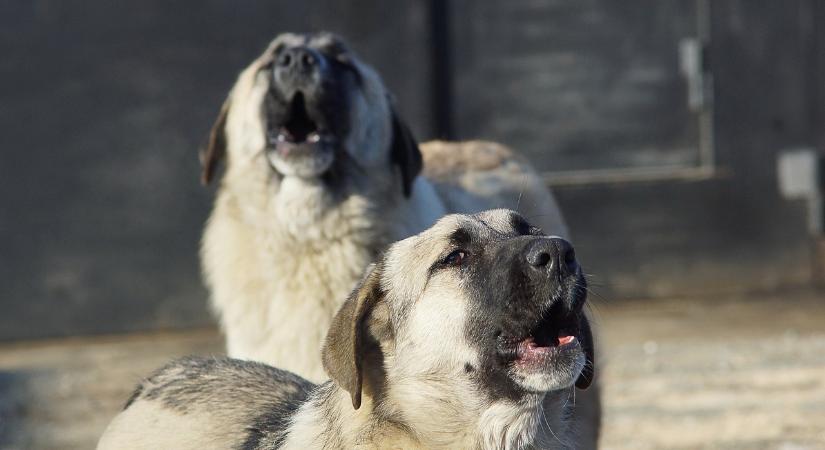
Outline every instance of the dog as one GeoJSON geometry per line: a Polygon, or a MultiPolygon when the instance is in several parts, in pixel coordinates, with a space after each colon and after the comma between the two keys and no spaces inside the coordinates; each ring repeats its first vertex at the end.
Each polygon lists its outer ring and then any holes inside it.
{"type": "MultiPolygon", "coordinates": [[[[318,355],[334,315],[365,269],[390,243],[425,230],[446,213],[472,213],[493,208],[516,209],[549,233],[569,238],[562,216],[551,193],[527,162],[505,146],[487,141],[450,142],[436,141],[419,145],[395,107],[391,95],[374,69],[360,60],[340,38],[328,33],[286,34],[279,35],[257,59],[242,71],[223,104],[201,157],[205,185],[215,178],[223,161],[225,167],[202,241],[201,258],[205,282],[226,339],[229,357],[260,361],[296,373],[316,383],[327,379],[318,355]]],[[[588,436],[598,436],[600,417],[598,385],[578,397],[576,424],[588,436]]]]}
{"type": "Polygon", "coordinates": [[[143,382],[102,436],[97,449],[168,448],[321,449],[382,448],[415,449],[461,449],[580,448],[572,437],[566,420],[572,405],[573,386],[586,389],[594,376],[594,347],[589,325],[583,310],[586,299],[585,281],[571,245],[564,239],[548,236],[512,210],[493,210],[471,215],[448,215],[430,229],[391,245],[365,275],[334,317],[322,351],[322,362],[332,380],[317,386],[296,375],[255,362],[232,359],[183,359],[168,364],[143,382]]]}
{"type": "Polygon", "coordinates": [[[389,243],[422,231],[448,212],[475,212],[496,207],[511,207],[539,220],[547,232],[566,237],[567,232],[552,196],[527,164],[502,145],[480,141],[453,143],[438,141],[419,146],[393,107],[390,95],[376,72],[357,58],[338,37],[325,33],[306,35],[282,34],[240,75],[223,106],[202,157],[204,183],[211,181],[221,160],[228,161],[203,238],[201,252],[204,277],[227,340],[228,356],[261,361],[295,372],[317,382],[326,378],[317,355],[332,317],[365,268],[389,243]]]}

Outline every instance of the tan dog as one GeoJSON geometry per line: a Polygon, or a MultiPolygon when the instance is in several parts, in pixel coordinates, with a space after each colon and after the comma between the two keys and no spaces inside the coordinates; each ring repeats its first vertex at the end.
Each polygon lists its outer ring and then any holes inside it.
{"type": "MultiPolygon", "coordinates": [[[[226,168],[203,240],[201,261],[213,304],[227,338],[227,346],[230,357],[262,361],[297,373],[317,383],[325,379],[318,353],[333,316],[363,270],[391,242],[418,233],[449,212],[474,212],[497,207],[515,208],[553,235],[568,236],[553,197],[527,163],[499,144],[478,141],[462,143],[435,142],[419,146],[393,108],[390,95],[375,71],[357,58],[337,37],[323,33],[311,35],[284,34],[275,39],[266,51],[240,74],[218,117],[203,157],[205,183],[212,179],[219,161],[226,158],[226,168]]],[[[598,433],[598,393],[591,388],[588,403],[593,416],[581,423],[591,436],[598,433]]]]}
{"type": "Polygon", "coordinates": [[[315,386],[295,375],[257,363],[228,359],[185,359],[171,363],[144,381],[101,438],[98,449],[232,449],[353,449],[471,449],[580,448],[567,427],[574,386],[586,389],[593,377],[593,344],[584,310],[586,284],[569,242],[545,235],[513,211],[497,210],[469,216],[451,214],[427,231],[394,244],[368,272],[333,320],[323,351],[323,362],[333,381],[315,386]]]}

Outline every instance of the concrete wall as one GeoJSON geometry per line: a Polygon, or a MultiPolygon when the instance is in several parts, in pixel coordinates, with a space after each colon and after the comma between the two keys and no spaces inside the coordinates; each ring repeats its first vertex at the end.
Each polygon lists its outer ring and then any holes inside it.
{"type": "Polygon", "coordinates": [[[797,145],[823,145],[825,10],[816,0],[713,2],[708,12],[693,0],[606,2],[401,1],[209,2],[14,0],[0,4],[0,248],[0,339],[111,332],[211,323],[198,271],[197,246],[213,193],[198,185],[197,151],[235,74],[279,32],[328,29],[342,33],[381,72],[419,136],[486,137],[503,141],[528,154],[539,167],[561,176],[574,170],[659,168],[702,169],[700,118],[685,105],[686,85],[678,67],[677,49],[680,39],[696,35],[702,22],[710,29],[706,64],[713,76],[713,170],[701,177],[661,176],[654,180],[568,183],[556,188],[573,230],[579,255],[594,278],[595,290],[610,298],[763,290],[811,284],[810,250],[803,203],[783,201],[777,193],[774,164],[777,150],[797,145]]]}
{"type": "Polygon", "coordinates": [[[427,30],[427,11],[419,1],[395,6],[380,1],[350,2],[360,13],[335,2],[142,1],[18,1],[0,4],[0,126],[3,146],[0,162],[0,339],[109,332],[212,323],[199,273],[197,248],[213,193],[199,185],[198,150],[238,72],[281,31],[328,29],[339,32],[376,64],[399,97],[402,113],[413,121],[422,135],[429,129],[426,99],[420,99],[429,84],[428,44],[418,38],[421,29],[427,30]]]}
{"type": "Polygon", "coordinates": [[[478,2],[456,0],[454,14],[457,138],[484,137],[503,141],[527,153],[540,168],[550,172],[547,179],[561,181],[556,189],[573,231],[578,254],[594,277],[596,289],[608,297],[713,294],[723,291],[748,292],[811,284],[811,245],[805,227],[805,204],[780,198],[776,177],[776,155],[781,149],[816,145],[822,151],[825,32],[823,6],[814,1],[688,1],[478,2]],[[689,109],[686,79],[680,71],[679,46],[683,38],[704,38],[706,79],[709,91],[703,111],[689,109]],[[570,170],[592,172],[570,178],[570,170]]]}

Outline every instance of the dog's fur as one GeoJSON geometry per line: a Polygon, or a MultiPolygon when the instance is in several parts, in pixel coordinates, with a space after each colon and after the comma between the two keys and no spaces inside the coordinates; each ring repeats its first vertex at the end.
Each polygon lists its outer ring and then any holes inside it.
{"type": "MultiPolygon", "coordinates": [[[[356,57],[337,37],[324,33],[312,35],[282,34],[240,75],[223,106],[202,156],[204,183],[211,181],[222,159],[227,163],[204,236],[201,252],[206,283],[226,337],[229,356],[265,362],[318,382],[326,379],[318,353],[335,312],[357,281],[361,272],[391,242],[420,232],[448,212],[470,213],[497,207],[516,209],[551,234],[567,237],[567,231],[552,195],[528,164],[503,145],[481,141],[454,143],[440,141],[417,145],[409,130],[394,109],[390,95],[375,71],[356,57]],[[304,95],[307,113],[330,133],[319,142],[325,145],[300,158],[290,159],[279,153],[271,133],[284,122],[297,88],[275,75],[280,56],[294,48],[305,48],[326,61],[327,71],[313,77],[304,95]]],[[[589,389],[579,400],[576,410],[577,426],[596,443],[600,419],[598,389],[589,389]]]]}
{"type": "Polygon", "coordinates": [[[448,212],[475,212],[494,207],[511,207],[536,220],[547,232],[566,237],[567,233],[553,198],[532,170],[506,147],[489,142],[475,141],[463,143],[434,142],[418,146],[391,105],[389,94],[377,74],[348,50],[337,38],[327,34],[304,36],[289,34],[279,36],[258,59],[243,71],[225,103],[203,157],[205,182],[213,177],[216,165],[225,153],[227,165],[203,239],[202,258],[206,282],[226,336],[229,356],[261,361],[290,370],[317,382],[325,378],[317,353],[333,315],[364,269],[388,243],[420,232],[448,212]],[[268,116],[276,114],[266,104],[271,93],[273,59],[286,47],[306,45],[329,58],[344,61],[348,70],[357,74],[357,81],[336,85],[350,96],[344,113],[326,120],[346,121],[348,130],[338,141],[330,168],[317,176],[285,175],[280,169],[290,162],[273,161],[273,149],[266,139],[268,116]],[[424,176],[419,176],[423,155],[424,176]]]}
{"type": "Polygon", "coordinates": [[[165,366],[141,384],[100,440],[98,449],[214,448],[237,449],[465,448],[504,449],[543,448],[575,448],[566,419],[572,406],[573,385],[586,389],[593,377],[592,335],[582,309],[585,299],[584,279],[567,241],[546,236],[513,211],[495,210],[470,216],[452,215],[439,220],[431,229],[392,245],[378,262],[368,268],[361,282],[334,317],[323,351],[323,364],[333,380],[316,386],[292,374],[251,361],[185,358],[165,366]],[[524,344],[536,342],[541,350],[532,350],[524,344]],[[574,336],[563,345],[561,336],[574,336]]]}

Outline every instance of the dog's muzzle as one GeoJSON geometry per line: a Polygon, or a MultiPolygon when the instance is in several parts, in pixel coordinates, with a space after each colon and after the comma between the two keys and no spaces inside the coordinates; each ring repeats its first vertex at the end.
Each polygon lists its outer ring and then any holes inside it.
{"type": "Polygon", "coordinates": [[[283,49],[275,59],[272,71],[272,89],[277,90],[278,96],[286,101],[278,118],[268,117],[267,136],[268,151],[267,156],[272,167],[283,175],[293,175],[301,177],[312,177],[320,175],[328,170],[334,159],[334,149],[337,143],[334,134],[322,126],[318,105],[323,77],[328,76],[327,62],[324,56],[314,49],[302,46],[283,49]]]}
{"type": "Polygon", "coordinates": [[[510,367],[522,376],[533,376],[555,374],[545,385],[559,386],[575,381],[586,362],[592,360],[592,339],[583,311],[586,298],[585,282],[572,245],[562,238],[536,237],[528,240],[511,258],[512,263],[520,273],[521,297],[513,300],[520,303],[510,324],[498,338],[498,350],[509,362],[510,367]]]}
{"type": "Polygon", "coordinates": [[[311,94],[320,82],[323,72],[325,72],[327,63],[323,55],[311,48],[302,46],[283,49],[274,62],[273,71],[274,80],[287,98],[294,96],[299,90],[311,94]]]}

